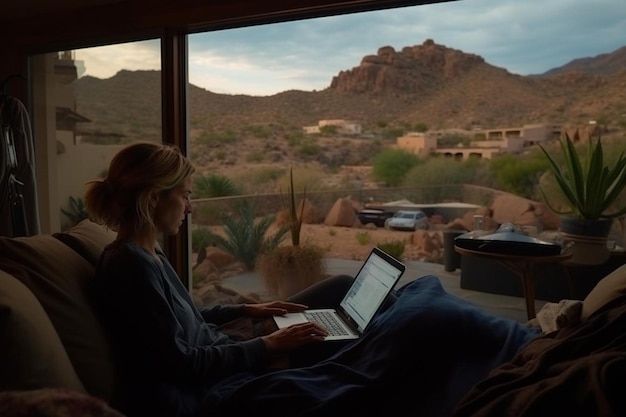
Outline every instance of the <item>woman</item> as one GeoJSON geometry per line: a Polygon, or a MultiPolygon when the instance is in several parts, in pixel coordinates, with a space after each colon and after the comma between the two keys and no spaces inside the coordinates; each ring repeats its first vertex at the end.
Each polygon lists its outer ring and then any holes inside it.
{"type": "MultiPolygon", "coordinates": [[[[248,317],[260,319],[308,308],[307,304],[281,301],[256,304],[217,306],[211,309],[198,310],[157,242],[158,234],[175,235],[191,209],[190,197],[194,167],[174,146],[139,142],[125,147],[112,160],[106,178],[90,182],[85,195],[86,208],[93,220],[117,231],[117,239],[104,250],[97,266],[96,275],[97,298],[106,324],[112,333],[119,360],[120,380],[119,398],[116,405],[129,415],[153,415],[186,416],[195,414],[204,391],[214,383],[238,372],[259,372],[288,366],[290,353],[308,344],[323,341],[327,330],[312,323],[299,324],[265,334],[259,332],[248,340],[238,340],[220,330],[219,326],[237,318],[248,317]]],[[[328,294],[342,294],[349,277],[339,277],[310,290],[310,299],[329,299],[328,294]]],[[[298,300],[307,300],[306,293],[299,296],[298,300]]]]}

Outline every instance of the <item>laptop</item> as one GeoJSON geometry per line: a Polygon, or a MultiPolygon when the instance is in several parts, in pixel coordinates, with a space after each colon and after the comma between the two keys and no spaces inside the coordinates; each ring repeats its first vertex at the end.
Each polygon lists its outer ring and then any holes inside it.
{"type": "Polygon", "coordinates": [[[280,316],[274,316],[274,320],[279,329],[295,324],[312,321],[320,323],[329,330],[329,334],[324,340],[342,340],[355,339],[360,337],[382,305],[385,299],[391,292],[406,269],[405,265],[376,246],[370,253],[357,274],[351,286],[344,296],[337,309],[310,309],[303,312],[291,313],[280,316]]]}

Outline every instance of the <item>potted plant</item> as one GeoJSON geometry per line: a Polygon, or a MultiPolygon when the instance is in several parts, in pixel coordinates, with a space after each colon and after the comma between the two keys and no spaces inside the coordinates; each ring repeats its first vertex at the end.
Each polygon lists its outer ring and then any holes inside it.
{"type": "Polygon", "coordinates": [[[614,207],[626,186],[626,158],[622,151],[614,165],[609,165],[605,159],[600,134],[595,140],[590,136],[584,157],[580,156],[571,138],[567,134],[560,141],[560,147],[564,157],[564,164],[560,165],[543,146],[539,145],[549,163],[550,170],[568,206],[563,209],[555,207],[541,187],[540,191],[544,200],[550,209],[561,216],[561,228],[564,244],[578,244],[578,249],[585,249],[573,252],[572,262],[581,263],[601,263],[608,257],[607,240],[614,219],[626,215],[626,207],[614,207]],[[595,252],[597,256],[591,257],[589,252],[595,252]],[[587,256],[573,259],[578,254],[587,256]]]}
{"type": "Polygon", "coordinates": [[[293,170],[290,170],[290,183],[287,194],[287,202],[283,201],[283,206],[287,213],[287,224],[291,237],[291,245],[281,245],[260,255],[257,264],[257,270],[265,282],[268,291],[281,299],[285,299],[324,278],[325,274],[324,257],[325,253],[322,248],[311,243],[301,243],[300,239],[306,198],[306,186],[303,193],[303,198],[298,211],[293,180],[293,170]]]}

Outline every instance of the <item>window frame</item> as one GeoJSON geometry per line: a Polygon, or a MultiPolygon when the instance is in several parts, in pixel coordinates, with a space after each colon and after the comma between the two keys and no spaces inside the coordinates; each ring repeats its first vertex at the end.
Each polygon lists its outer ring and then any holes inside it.
{"type": "MultiPolygon", "coordinates": [[[[142,14],[135,8],[129,12],[126,2],[109,5],[104,8],[90,8],[73,13],[59,14],[59,19],[52,19],[48,16],[39,23],[53,31],[50,21],[54,20],[55,35],[51,35],[44,30],[33,33],[24,32],[23,21],[17,20],[4,26],[16,30],[20,40],[23,57],[26,62],[34,54],[150,39],[159,39],[161,43],[162,127],[162,142],[177,145],[186,155],[189,147],[187,107],[188,61],[188,34],[265,24],[279,23],[295,20],[429,4],[456,0],[407,1],[389,0],[376,1],[370,0],[332,1],[306,0],[294,8],[292,2],[270,1],[261,4],[254,1],[239,1],[221,5],[207,5],[191,7],[188,3],[164,6],[168,13],[153,5],[149,8],[150,12],[142,14]],[[94,12],[100,9],[108,16],[123,16],[115,32],[94,12]]],[[[191,284],[191,269],[190,254],[191,246],[190,219],[186,219],[177,235],[164,238],[164,250],[187,289],[191,284]]],[[[30,26],[41,19],[30,19],[30,26]]]]}

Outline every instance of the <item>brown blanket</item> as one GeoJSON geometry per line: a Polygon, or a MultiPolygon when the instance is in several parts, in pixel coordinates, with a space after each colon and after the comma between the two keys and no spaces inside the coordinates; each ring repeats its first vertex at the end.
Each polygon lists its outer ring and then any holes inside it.
{"type": "Polygon", "coordinates": [[[453,414],[455,417],[468,416],[528,416],[553,415],[626,416],[626,404],[623,387],[626,380],[626,297],[622,297],[604,308],[582,324],[562,329],[531,341],[511,361],[498,367],[491,372],[488,378],[477,384],[469,391],[457,406],[453,414]]]}

